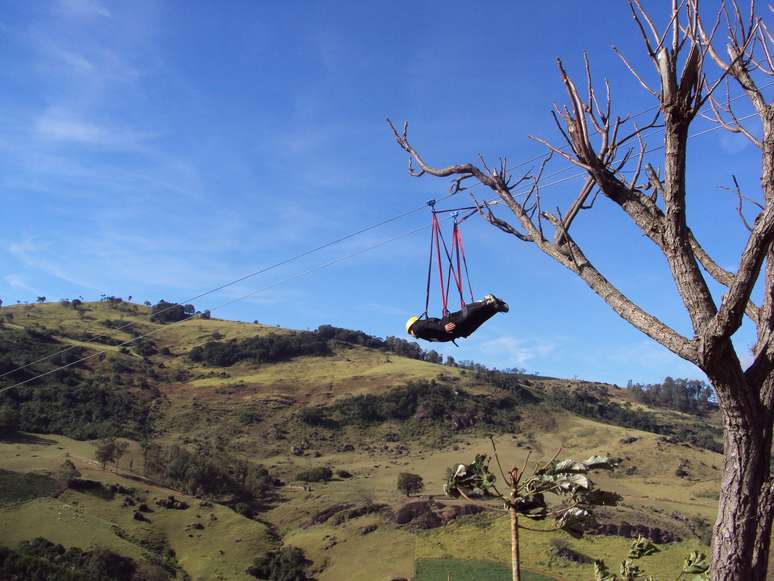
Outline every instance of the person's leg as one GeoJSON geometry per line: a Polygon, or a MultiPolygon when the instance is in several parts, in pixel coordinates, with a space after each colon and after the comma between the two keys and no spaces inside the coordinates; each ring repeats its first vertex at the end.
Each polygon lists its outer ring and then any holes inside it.
{"type": "Polygon", "coordinates": [[[499,309],[496,303],[490,302],[480,301],[466,305],[463,310],[452,314],[457,315],[454,320],[456,327],[453,332],[455,337],[467,337],[474,332],[485,322],[497,313],[499,309]]]}

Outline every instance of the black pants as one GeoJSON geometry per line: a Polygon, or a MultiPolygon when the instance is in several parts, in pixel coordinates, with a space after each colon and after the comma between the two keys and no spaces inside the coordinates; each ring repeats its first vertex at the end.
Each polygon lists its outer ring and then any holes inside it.
{"type": "Polygon", "coordinates": [[[496,304],[482,301],[478,301],[466,305],[459,311],[451,312],[440,321],[442,326],[450,322],[455,324],[455,329],[449,334],[453,339],[460,338],[466,338],[474,332],[485,322],[497,313],[498,309],[496,304]]]}

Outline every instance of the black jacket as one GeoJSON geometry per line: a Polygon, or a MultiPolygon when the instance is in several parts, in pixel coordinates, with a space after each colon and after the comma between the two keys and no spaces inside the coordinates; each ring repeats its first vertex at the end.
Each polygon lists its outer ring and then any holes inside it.
{"type": "Polygon", "coordinates": [[[498,307],[495,303],[479,301],[464,306],[462,310],[450,313],[443,318],[429,318],[417,320],[411,327],[411,331],[416,338],[434,342],[448,342],[460,338],[466,338],[491,317],[499,311],[498,307]],[[456,325],[452,332],[447,332],[444,328],[450,321],[456,325]]]}

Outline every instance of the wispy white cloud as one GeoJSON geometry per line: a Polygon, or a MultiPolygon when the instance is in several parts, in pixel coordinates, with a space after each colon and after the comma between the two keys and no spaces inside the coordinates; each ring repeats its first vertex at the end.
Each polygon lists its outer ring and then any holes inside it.
{"type": "Polygon", "coordinates": [[[59,47],[49,46],[47,49],[53,59],[60,62],[69,69],[79,73],[86,74],[93,73],[96,69],[95,63],[82,55],[76,52],[64,49],[59,47]]]}
{"type": "Polygon", "coordinates": [[[94,123],[60,107],[51,107],[45,111],[34,120],[34,130],[37,135],[46,140],[124,149],[133,149],[153,138],[152,134],[139,132],[129,128],[119,127],[103,124],[94,123]]]}
{"type": "Polygon", "coordinates": [[[95,16],[107,18],[111,17],[111,13],[105,5],[97,0],[58,0],[58,6],[59,10],[68,13],[80,16],[94,17],[95,16]]]}
{"type": "Polygon", "coordinates": [[[24,277],[16,273],[10,273],[12,274],[5,275],[3,279],[10,287],[37,295],[41,294],[39,290],[29,285],[24,278],[24,277]]]}
{"type": "Polygon", "coordinates": [[[511,336],[501,336],[482,343],[477,350],[486,355],[490,360],[501,362],[500,364],[510,367],[515,366],[522,366],[528,362],[537,358],[546,356],[554,352],[559,347],[556,342],[540,338],[522,339],[511,336]]]}
{"type": "Polygon", "coordinates": [[[72,274],[66,269],[67,262],[61,260],[61,256],[56,256],[51,252],[52,245],[35,239],[28,239],[13,243],[8,246],[8,252],[28,268],[41,271],[47,274],[76,285],[88,288],[95,288],[80,277],[72,274]]]}
{"type": "Polygon", "coordinates": [[[648,372],[658,371],[681,377],[704,377],[697,367],[678,357],[660,345],[650,340],[645,340],[623,345],[602,354],[598,352],[592,355],[598,361],[604,356],[616,365],[625,364],[631,369],[632,375],[636,377],[648,372]]]}
{"type": "Polygon", "coordinates": [[[87,80],[95,84],[95,87],[101,88],[112,81],[133,82],[142,78],[143,74],[141,70],[129,63],[116,52],[103,46],[80,46],[76,49],[68,46],[65,40],[59,43],[42,32],[33,32],[26,36],[28,42],[42,57],[39,66],[47,71],[51,70],[60,71],[70,76],[71,81],[76,74],[79,81],[87,80]]]}
{"type": "Polygon", "coordinates": [[[725,132],[720,135],[719,142],[722,149],[728,153],[733,155],[742,152],[750,145],[750,142],[747,138],[740,134],[733,134],[725,132]]]}

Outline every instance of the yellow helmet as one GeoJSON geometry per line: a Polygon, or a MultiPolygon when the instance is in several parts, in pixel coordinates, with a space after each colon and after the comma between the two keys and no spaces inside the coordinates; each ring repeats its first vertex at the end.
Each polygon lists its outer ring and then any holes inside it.
{"type": "Polygon", "coordinates": [[[408,319],[408,320],[405,325],[406,331],[410,333],[410,329],[414,323],[418,320],[418,316],[413,316],[408,319]]]}

